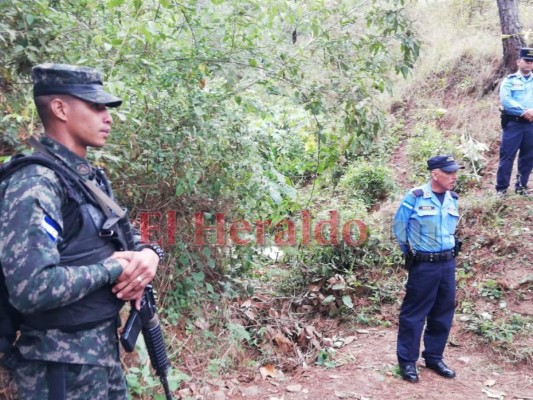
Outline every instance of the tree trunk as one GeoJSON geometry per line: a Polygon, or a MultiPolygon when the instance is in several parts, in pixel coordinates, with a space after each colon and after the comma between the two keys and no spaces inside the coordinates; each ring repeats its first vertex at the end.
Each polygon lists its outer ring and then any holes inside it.
{"type": "Polygon", "coordinates": [[[502,34],[503,56],[503,65],[507,73],[514,72],[517,68],[516,61],[518,58],[520,48],[525,46],[521,33],[521,27],[519,19],[519,11],[518,0],[497,0],[502,34]]]}

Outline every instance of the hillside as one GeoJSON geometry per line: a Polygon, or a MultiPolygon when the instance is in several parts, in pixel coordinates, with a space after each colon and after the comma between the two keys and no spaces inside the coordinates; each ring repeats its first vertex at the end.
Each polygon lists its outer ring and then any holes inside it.
{"type": "MultiPolygon", "coordinates": [[[[109,67],[108,58],[98,47],[88,47],[102,58],[102,65],[133,80],[119,86],[136,106],[116,115],[117,136],[113,137],[110,154],[96,151],[96,161],[111,171],[119,193],[134,210],[179,210],[178,225],[192,221],[194,211],[241,210],[246,217],[269,215],[274,210],[274,218],[297,215],[303,208],[326,214],[330,209],[358,219],[360,214],[369,228],[368,242],[360,248],[342,246],[293,247],[256,250],[238,246],[223,248],[186,246],[186,240],[170,249],[167,262],[161,267],[155,285],[172,368],[169,381],[183,400],[510,399],[533,400],[533,199],[514,195],[496,198],[494,187],[501,133],[497,99],[500,78],[501,42],[495,1],[436,0],[405,2],[423,46],[413,72],[406,79],[393,75],[392,93],[385,91],[372,98],[364,89],[366,57],[354,50],[358,64],[353,69],[356,73],[321,75],[312,68],[321,44],[310,40],[309,58],[289,69],[299,51],[294,43],[267,41],[270,47],[261,48],[252,41],[264,39],[251,21],[245,23],[239,37],[249,40],[250,55],[242,48],[228,70],[220,60],[232,52],[208,44],[226,26],[213,9],[205,9],[205,16],[189,10],[198,40],[178,44],[204,49],[213,59],[181,61],[185,54],[150,17],[135,10],[135,19],[124,10],[124,31],[116,24],[117,35],[127,33],[132,42],[108,43],[101,37],[102,47],[117,46],[116,58],[109,67]],[[414,385],[400,380],[395,356],[398,311],[403,297],[406,274],[396,245],[390,235],[390,221],[405,190],[428,179],[423,167],[426,158],[436,152],[453,152],[468,162],[457,189],[460,196],[461,219],[458,234],[465,241],[458,261],[456,314],[445,361],[457,371],[458,378],[447,382],[420,365],[421,383],[414,385]],[[332,89],[341,84],[345,93],[351,93],[350,79],[357,79],[353,92],[363,92],[361,115],[370,115],[374,102],[385,110],[385,133],[362,142],[371,149],[352,148],[345,144],[348,128],[335,129],[342,121],[342,107],[325,111],[338,94],[332,89]],[[360,194],[338,184],[339,177],[358,164],[391,171],[390,193],[367,208],[355,197],[360,194]],[[278,94],[286,88],[274,79],[268,83],[266,66],[259,65],[269,52],[286,50],[294,59],[282,59],[279,76],[296,78],[299,68],[310,73],[300,84],[318,99],[316,114],[311,113],[303,93],[301,98],[278,94]],[[322,134],[322,162],[343,146],[344,152],[333,167],[317,179],[322,134]],[[290,199],[281,172],[289,171],[297,197],[290,199]],[[180,64],[152,59],[153,54],[165,54],[165,60],[172,47],[180,64]],[[135,26],[147,27],[134,35],[135,26]],[[129,94],[123,86],[135,86],[129,94]],[[255,74],[263,74],[258,85],[255,74]]],[[[133,399],[161,399],[159,382],[151,375],[145,348],[122,358],[133,399]]],[[[32,132],[34,118],[27,103],[20,102],[20,123],[10,133],[11,138],[24,139],[32,132]]],[[[13,400],[6,372],[0,368],[0,400],[13,400]]],[[[153,20],[164,19],[165,7],[156,7],[153,20]]],[[[523,21],[533,21],[533,9],[523,9],[523,21]]],[[[327,15],[324,25],[333,26],[336,15],[327,15]]],[[[8,155],[15,146],[0,148],[0,156],[8,155]]],[[[340,62],[343,46],[333,47],[340,62]]],[[[298,45],[305,41],[305,33],[298,33],[298,45]]],[[[227,46],[230,35],[219,40],[227,46]]],[[[82,22],[85,10],[77,11],[82,22]]]]}
{"type": "MultiPolygon", "coordinates": [[[[533,399],[533,264],[533,203],[532,199],[513,195],[504,199],[496,198],[494,190],[500,135],[497,92],[501,74],[498,36],[487,32],[497,32],[497,25],[472,11],[469,21],[461,20],[447,8],[428,3],[412,11],[420,18],[418,27],[426,41],[422,57],[408,82],[399,82],[397,98],[387,98],[393,124],[401,120],[403,136],[391,154],[388,165],[396,171],[397,195],[374,212],[385,221],[395,210],[402,191],[421,181],[419,176],[414,174],[410,164],[409,139],[421,135],[420,131],[437,129],[452,141],[463,135],[463,145],[479,156],[478,175],[460,187],[462,213],[459,234],[464,240],[464,251],[458,259],[458,287],[456,316],[449,345],[445,354],[447,362],[457,370],[458,378],[449,383],[421,366],[421,382],[415,386],[399,379],[395,355],[397,317],[406,275],[399,267],[388,271],[393,275],[385,276],[374,272],[365,277],[373,284],[392,289],[393,302],[382,302],[380,310],[370,326],[357,318],[325,318],[313,313],[305,318],[291,312],[290,301],[298,303],[313,289],[310,284],[306,293],[296,293],[288,300],[272,298],[271,281],[256,291],[270,293],[268,297],[259,295],[235,304],[237,311],[251,313],[258,322],[261,315],[281,315],[290,321],[266,318],[264,328],[283,333],[283,337],[272,335],[271,346],[277,349],[279,363],[271,365],[259,356],[254,359],[256,368],[248,369],[213,380],[201,380],[182,394],[208,393],[205,398],[222,399],[423,399],[533,399]],[[314,345],[321,348],[314,363],[301,362],[314,345]],[[283,365],[294,365],[294,359],[300,360],[299,367],[282,374],[283,365]],[[470,22],[476,29],[458,32],[470,22]],[[427,20],[438,21],[442,24],[423,24],[427,20]]],[[[361,298],[355,309],[364,310],[372,301],[361,298]]],[[[484,16],[494,15],[495,9],[485,3],[484,16]]]]}

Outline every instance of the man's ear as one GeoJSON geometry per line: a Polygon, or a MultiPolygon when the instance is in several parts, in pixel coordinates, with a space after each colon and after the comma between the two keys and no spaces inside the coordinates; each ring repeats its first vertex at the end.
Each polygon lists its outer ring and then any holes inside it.
{"type": "Polygon", "coordinates": [[[52,115],[62,121],[66,121],[68,113],[68,104],[64,99],[60,98],[54,98],[49,104],[51,112],[52,115]]]}

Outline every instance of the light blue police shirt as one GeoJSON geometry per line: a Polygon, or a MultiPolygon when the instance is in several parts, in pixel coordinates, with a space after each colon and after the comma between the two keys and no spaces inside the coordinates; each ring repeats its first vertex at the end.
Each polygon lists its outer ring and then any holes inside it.
{"type": "Polygon", "coordinates": [[[500,86],[500,101],[507,114],[517,116],[521,116],[528,109],[533,108],[533,74],[530,74],[527,80],[519,71],[505,77],[500,86]]]}
{"type": "Polygon", "coordinates": [[[408,191],[401,203],[394,218],[393,231],[403,253],[407,253],[409,244],[413,250],[425,252],[439,252],[453,249],[455,245],[454,235],[459,218],[458,205],[457,199],[452,196],[452,192],[446,191],[442,205],[432,190],[429,182],[425,185],[408,191]],[[417,197],[414,193],[418,189],[424,193],[417,197]]]}

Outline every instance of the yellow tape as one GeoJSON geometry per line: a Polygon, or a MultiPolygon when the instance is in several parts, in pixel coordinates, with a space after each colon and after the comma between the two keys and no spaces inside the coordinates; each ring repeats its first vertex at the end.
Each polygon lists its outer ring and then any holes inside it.
{"type": "Polygon", "coordinates": [[[502,34],[501,37],[503,39],[508,39],[512,37],[519,36],[527,36],[531,33],[533,32],[533,31],[527,31],[525,32],[518,33],[512,34],[502,34]]]}

